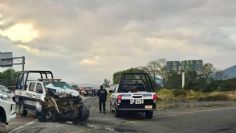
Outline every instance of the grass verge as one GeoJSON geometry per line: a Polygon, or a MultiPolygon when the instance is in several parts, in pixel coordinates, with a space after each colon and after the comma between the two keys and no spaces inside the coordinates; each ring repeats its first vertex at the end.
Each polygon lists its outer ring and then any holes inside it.
{"type": "Polygon", "coordinates": [[[183,100],[189,100],[206,101],[223,101],[232,100],[236,100],[236,91],[220,92],[215,92],[207,93],[201,92],[190,90],[186,90],[168,89],[161,89],[157,91],[158,96],[160,101],[164,101],[183,100]]]}

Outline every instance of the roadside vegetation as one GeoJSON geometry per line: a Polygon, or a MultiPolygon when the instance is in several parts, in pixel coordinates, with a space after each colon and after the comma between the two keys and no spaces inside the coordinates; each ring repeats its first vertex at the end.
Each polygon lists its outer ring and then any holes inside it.
{"type": "Polygon", "coordinates": [[[219,92],[221,91],[207,92],[203,92],[191,90],[187,90],[171,89],[161,89],[155,92],[159,95],[158,96],[159,101],[167,101],[176,100],[174,101],[183,100],[188,100],[205,101],[219,101],[232,100],[236,100],[236,91],[227,91],[219,92]]]}
{"type": "Polygon", "coordinates": [[[2,72],[0,72],[0,84],[8,87],[11,87],[16,85],[17,72],[13,69],[8,69],[2,72]]]}
{"type": "Polygon", "coordinates": [[[113,74],[113,82],[114,84],[118,83],[121,73],[126,72],[132,73],[133,72],[144,72],[148,73],[152,79],[154,88],[156,88],[156,91],[159,96],[159,101],[184,100],[207,101],[219,101],[232,100],[236,100],[236,78],[232,79],[227,79],[227,75],[222,71],[215,68],[213,64],[209,63],[205,63],[200,71],[195,71],[191,68],[186,68],[183,70],[185,73],[185,83],[183,88],[182,85],[182,77],[181,72],[177,71],[168,71],[167,68],[165,59],[158,59],[149,62],[144,66],[137,67],[128,69],[127,70],[119,71],[113,74]]]}

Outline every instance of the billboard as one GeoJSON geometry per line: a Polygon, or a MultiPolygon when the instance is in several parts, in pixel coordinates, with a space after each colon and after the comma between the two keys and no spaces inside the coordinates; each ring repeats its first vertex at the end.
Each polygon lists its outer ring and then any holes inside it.
{"type": "Polygon", "coordinates": [[[0,67],[12,67],[13,65],[13,56],[12,52],[7,52],[1,53],[0,51],[0,67]]]}

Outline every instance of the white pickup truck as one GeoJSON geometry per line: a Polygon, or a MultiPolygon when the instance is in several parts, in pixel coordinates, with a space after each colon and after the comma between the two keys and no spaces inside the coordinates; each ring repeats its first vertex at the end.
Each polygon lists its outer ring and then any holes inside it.
{"type": "Polygon", "coordinates": [[[82,120],[86,120],[89,116],[89,111],[85,105],[83,104],[83,100],[80,96],[79,92],[75,90],[67,83],[63,82],[59,79],[54,79],[52,72],[48,71],[23,71],[25,72],[20,72],[17,80],[17,84],[15,94],[15,100],[19,106],[19,111],[22,116],[26,116],[28,111],[36,114],[36,116],[40,122],[55,121],[71,121],[76,123],[82,120]],[[29,77],[34,74],[39,75],[38,80],[30,80],[29,77]]]}
{"type": "Polygon", "coordinates": [[[0,85],[0,123],[4,124],[8,124],[9,121],[13,120],[16,116],[15,108],[16,106],[15,102],[12,99],[12,98],[11,94],[5,91],[6,90],[8,89],[4,86],[0,85]]]}
{"type": "Polygon", "coordinates": [[[148,74],[146,73],[122,73],[120,83],[118,84],[114,90],[108,92],[112,93],[110,99],[110,108],[112,112],[114,112],[116,117],[119,117],[122,112],[132,111],[133,112],[143,112],[145,113],[145,117],[149,119],[153,117],[153,113],[156,109],[157,100],[157,96],[155,92],[153,90],[153,86],[150,78],[148,74]]]}

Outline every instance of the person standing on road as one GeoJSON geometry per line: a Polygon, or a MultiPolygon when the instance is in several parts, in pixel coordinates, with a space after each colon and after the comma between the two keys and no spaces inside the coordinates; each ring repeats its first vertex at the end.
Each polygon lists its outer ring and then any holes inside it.
{"type": "Polygon", "coordinates": [[[99,110],[101,114],[102,112],[102,108],[103,110],[103,112],[105,115],[106,105],[107,93],[106,88],[105,90],[101,84],[99,91],[98,89],[97,95],[99,98],[99,110]],[[103,109],[102,107],[103,105],[103,109]]]}

